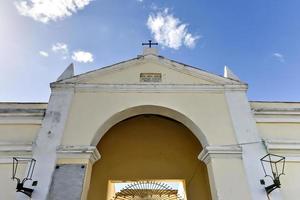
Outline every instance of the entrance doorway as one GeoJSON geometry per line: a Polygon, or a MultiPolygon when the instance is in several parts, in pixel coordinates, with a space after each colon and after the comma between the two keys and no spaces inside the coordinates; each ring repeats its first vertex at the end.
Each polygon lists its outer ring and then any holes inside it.
{"type": "MultiPolygon", "coordinates": [[[[197,158],[202,149],[200,142],[189,129],[179,122],[169,118],[157,115],[138,115],[122,121],[113,126],[101,139],[97,146],[102,158],[93,165],[92,172],[88,196],[88,200],[110,200],[115,197],[118,191],[112,191],[111,183],[114,182],[124,183],[128,185],[135,184],[143,182],[144,184],[151,181],[160,184],[167,184],[168,181],[179,180],[184,183],[183,191],[186,197],[180,197],[190,200],[211,200],[211,196],[206,165],[197,158]]],[[[139,191],[142,198],[135,196],[135,198],[164,200],[157,196],[158,190],[148,188],[148,191],[144,190],[145,195],[139,191]]],[[[176,189],[172,189],[160,188],[166,192],[173,193],[175,198],[176,189]]],[[[128,190],[124,192],[132,192],[132,190],[128,190]]]]}

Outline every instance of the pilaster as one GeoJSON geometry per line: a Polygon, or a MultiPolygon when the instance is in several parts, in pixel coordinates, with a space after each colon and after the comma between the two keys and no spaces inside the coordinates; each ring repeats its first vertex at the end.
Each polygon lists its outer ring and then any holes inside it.
{"type": "Polygon", "coordinates": [[[251,198],[250,191],[248,187],[247,180],[245,176],[242,160],[242,151],[241,147],[237,146],[224,146],[221,145],[217,146],[206,146],[198,156],[199,159],[206,163],[208,171],[209,179],[211,190],[213,200],[241,199],[246,200],[250,200],[251,198]]]}
{"type": "MultiPolygon", "coordinates": [[[[249,186],[251,191],[251,195],[253,200],[267,200],[268,198],[264,188],[259,181],[260,179],[264,178],[264,175],[260,161],[260,158],[267,154],[266,150],[261,137],[258,132],[255,121],[253,115],[251,111],[249,102],[246,96],[246,91],[225,91],[225,95],[232,121],[233,126],[237,141],[238,144],[246,143],[243,146],[243,163],[249,186]]],[[[279,190],[272,192],[272,200],[281,200],[282,198],[279,190]]]]}
{"type": "MultiPolygon", "coordinates": [[[[57,148],[60,144],[63,134],[72,100],[74,92],[75,91],[71,88],[67,89],[56,89],[52,90],[52,91],[45,116],[35,142],[33,145],[33,157],[37,160],[33,177],[33,180],[37,180],[38,184],[35,188],[32,196],[32,200],[46,200],[49,190],[52,179],[52,177],[55,167],[57,158],[57,154],[56,152],[57,148]]],[[[17,199],[22,200],[29,199],[24,195],[17,195],[17,199]]]]}

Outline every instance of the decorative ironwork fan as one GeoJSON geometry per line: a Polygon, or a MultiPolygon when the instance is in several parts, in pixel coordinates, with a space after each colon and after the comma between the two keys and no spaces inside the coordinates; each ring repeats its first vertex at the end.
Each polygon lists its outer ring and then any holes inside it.
{"type": "Polygon", "coordinates": [[[178,190],[175,190],[171,188],[171,187],[164,183],[152,181],[137,181],[139,182],[134,182],[128,185],[123,189],[119,192],[116,193],[112,200],[185,200],[178,194],[178,190]]]}

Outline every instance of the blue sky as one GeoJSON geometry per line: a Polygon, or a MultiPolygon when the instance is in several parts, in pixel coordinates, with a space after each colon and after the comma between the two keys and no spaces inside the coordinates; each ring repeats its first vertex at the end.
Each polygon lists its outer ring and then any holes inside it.
{"type": "Polygon", "coordinates": [[[40,101],[47,102],[50,94],[49,83],[55,81],[60,74],[72,61],[75,65],[76,74],[95,69],[134,57],[142,51],[141,43],[151,39],[159,40],[159,51],[161,55],[217,74],[223,74],[224,65],[226,65],[245,82],[249,84],[248,96],[250,100],[291,101],[300,101],[300,55],[300,1],[294,0],[285,1],[281,0],[186,0],[81,0],[54,0],[54,4],[47,4],[51,0],[1,0],[0,5],[0,22],[1,26],[0,37],[0,101],[19,101],[31,102],[40,101]]]}

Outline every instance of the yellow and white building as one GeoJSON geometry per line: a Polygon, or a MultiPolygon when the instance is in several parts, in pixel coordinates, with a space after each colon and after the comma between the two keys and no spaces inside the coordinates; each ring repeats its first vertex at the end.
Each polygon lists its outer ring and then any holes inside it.
{"type": "MultiPolygon", "coordinates": [[[[227,67],[223,77],[159,56],[155,48],[145,48],[143,54],[132,59],[93,71],[74,76],[72,65],[67,68],[56,82],[51,83],[51,95],[48,103],[0,103],[0,200],[30,199],[22,193],[16,193],[16,181],[11,180],[12,157],[31,157],[37,160],[32,180],[38,180],[38,185],[34,187],[28,182],[27,186],[34,189],[32,200],[110,200],[115,198],[117,185],[138,182],[149,182],[178,183],[184,194],[183,199],[192,200],[280,200],[298,200],[300,195],[300,103],[286,102],[263,102],[249,101],[246,96],[247,84],[241,81],[227,67]],[[273,183],[265,176],[260,160],[266,153],[272,153],[286,157],[285,175],[280,176],[281,188],[275,190],[268,196],[264,188],[273,183]],[[265,186],[260,183],[260,179],[265,179],[265,186]]],[[[26,163],[21,163],[17,170],[19,174],[25,175],[27,167],[26,163]]],[[[131,197],[131,199],[164,199],[160,197],[131,197]]]]}

